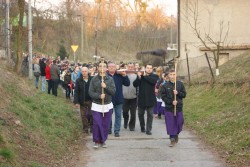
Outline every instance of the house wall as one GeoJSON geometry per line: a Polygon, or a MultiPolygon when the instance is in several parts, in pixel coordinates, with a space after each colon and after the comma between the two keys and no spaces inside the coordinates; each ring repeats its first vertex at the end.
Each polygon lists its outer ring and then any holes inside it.
{"type": "Polygon", "coordinates": [[[5,50],[1,50],[0,48],[0,58],[6,58],[5,55],[5,50]]]}
{"type": "MultiPolygon", "coordinates": [[[[250,45],[250,0],[237,0],[239,1],[231,0],[198,0],[198,17],[199,22],[198,26],[202,38],[205,39],[205,33],[210,35],[214,41],[220,41],[220,22],[224,22],[224,33],[221,34],[223,38],[225,33],[229,27],[228,37],[224,44],[224,46],[228,45],[231,46],[250,45]]],[[[194,35],[193,31],[190,26],[187,22],[189,20],[192,22],[194,18],[188,11],[193,5],[197,0],[181,0],[180,3],[180,54],[178,70],[180,75],[187,75],[186,53],[188,54],[191,74],[196,73],[200,69],[204,67],[208,67],[206,59],[204,55],[205,51],[200,51],[200,47],[204,47],[198,38],[194,35]]],[[[222,58],[222,61],[225,62],[245,52],[247,50],[227,50],[223,51],[227,57],[222,58]]],[[[214,67],[214,63],[212,59],[213,56],[211,52],[207,51],[208,55],[210,58],[212,67],[214,67]]]]}

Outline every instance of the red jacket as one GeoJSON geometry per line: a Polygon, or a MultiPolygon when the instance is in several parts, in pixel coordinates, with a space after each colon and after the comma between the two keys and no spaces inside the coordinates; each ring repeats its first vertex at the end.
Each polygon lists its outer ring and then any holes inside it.
{"type": "Polygon", "coordinates": [[[45,69],[46,79],[47,80],[51,80],[50,68],[51,67],[47,65],[45,69]]]}

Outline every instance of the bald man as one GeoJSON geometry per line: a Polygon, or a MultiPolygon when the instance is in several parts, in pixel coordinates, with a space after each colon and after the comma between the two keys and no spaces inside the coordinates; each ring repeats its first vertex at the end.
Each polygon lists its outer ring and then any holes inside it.
{"type": "Polygon", "coordinates": [[[88,93],[90,82],[92,78],[89,74],[89,71],[87,67],[82,67],[80,77],[76,80],[74,96],[74,103],[78,108],[80,105],[81,120],[82,118],[83,133],[84,133],[88,134],[90,129],[90,132],[92,132],[92,128],[93,122],[91,108],[92,101],[91,98],[88,93]]]}

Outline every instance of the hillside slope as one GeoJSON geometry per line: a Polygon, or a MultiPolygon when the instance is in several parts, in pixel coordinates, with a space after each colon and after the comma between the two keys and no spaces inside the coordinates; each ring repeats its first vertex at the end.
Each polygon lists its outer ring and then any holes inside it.
{"type": "MultiPolygon", "coordinates": [[[[184,108],[186,125],[196,131],[198,135],[218,151],[220,152],[221,157],[226,158],[229,166],[242,167],[249,166],[250,162],[250,53],[246,53],[232,60],[220,67],[221,71],[221,75],[216,78],[216,83],[213,85],[206,84],[187,86],[187,96],[185,100],[185,106],[184,108]]],[[[201,80],[210,74],[205,74],[201,80]]]]}
{"type": "Polygon", "coordinates": [[[28,81],[27,78],[22,78],[3,67],[1,61],[0,76],[0,90],[1,94],[0,99],[0,167],[4,167],[13,166],[17,167],[22,166],[30,166],[34,167],[39,166],[62,166],[62,164],[66,162],[72,152],[78,150],[77,145],[79,141],[77,141],[81,134],[81,123],[77,113],[73,111],[72,104],[66,101],[62,95],[57,98],[35,89],[34,82],[28,81]]]}

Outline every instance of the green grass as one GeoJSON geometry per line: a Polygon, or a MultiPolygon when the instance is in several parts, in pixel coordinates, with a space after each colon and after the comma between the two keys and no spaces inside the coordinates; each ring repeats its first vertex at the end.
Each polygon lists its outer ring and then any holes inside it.
{"type": "Polygon", "coordinates": [[[10,167],[6,164],[0,164],[0,167],[10,167]]]}
{"type": "Polygon", "coordinates": [[[40,164],[36,162],[31,162],[33,163],[29,166],[32,167],[45,167],[45,166],[40,164]]]}
{"type": "Polygon", "coordinates": [[[8,149],[4,148],[2,149],[0,149],[0,155],[6,159],[7,160],[11,160],[12,159],[14,154],[12,153],[13,152],[8,149]]]}
{"type": "MultiPolygon", "coordinates": [[[[0,120],[0,153],[7,161],[1,164],[0,165],[4,165],[27,166],[37,167],[44,166],[43,162],[39,162],[39,153],[49,152],[54,159],[60,160],[68,151],[68,148],[78,139],[81,134],[81,122],[78,114],[73,109],[73,103],[66,101],[63,95],[59,93],[59,97],[54,97],[53,95],[49,95],[33,88],[27,90],[20,89],[19,85],[14,83],[12,84],[0,82],[2,86],[11,97],[11,102],[5,112],[15,114],[22,126],[18,127],[14,124],[6,126],[5,127],[4,120],[0,120]],[[40,150],[35,160],[20,160],[20,155],[21,154],[17,141],[21,142],[29,149],[35,153],[40,150]],[[17,132],[18,134],[16,138],[11,136],[11,134],[17,132]],[[9,149],[14,150],[13,152],[8,151],[9,149]],[[2,149],[3,145],[7,149],[2,149]],[[10,133],[1,133],[5,131],[10,133]],[[2,134],[8,135],[3,137],[2,134]]],[[[32,84],[33,87],[33,82],[28,81],[24,84],[32,84]]],[[[60,87],[57,92],[61,92],[60,87]]],[[[45,156],[45,154],[40,156],[45,156]]]]}
{"type": "Polygon", "coordinates": [[[2,135],[0,133],[0,145],[4,143],[4,140],[2,135]]]}
{"type": "Polygon", "coordinates": [[[217,79],[221,83],[217,83],[212,86],[210,85],[193,85],[187,88],[187,96],[184,103],[185,119],[186,125],[194,130],[208,143],[214,146],[219,151],[221,156],[226,158],[227,161],[230,165],[240,167],[246,166],[250,164],[250,85],[249,81],[245,80],[246,82],[239,85],[229,84],[223,84],[223,82],[234,81],[245,79],[250,75],[250,55],[244,55],[243,57],[235,59],[222,67],[221,67],[223,74],[217,79]],[[226,74],[228,69],[231,74],[226,74]],[[235,69],[236,66],[242,69],[235,69]],[[235,73],[235,72],[237,73],[237,78],[235,73]],[[235,61],[237,65],[234,64],[235,61]]]}
{"type": "Polygon", "coordinates": [[[10,109],[10,110],[18,115],[23,123],[32,131],[36,131],[36,130],[40,131],[45,140],[50,141],[50,145],[54,147],[51,148],[56,152],[61,152],[65,150],[64,144],[66,146],[68,141],[76,139],[79,134],[77,131],[80,131],[80,124],[79,120],[76,116],[76,114],[73,110],[72,105],[66,105],[67,103],[60,98],[45,94],[41,93],[37,93],[32,97],[23,97],[22,99],[14,101],[10,109]]]}

